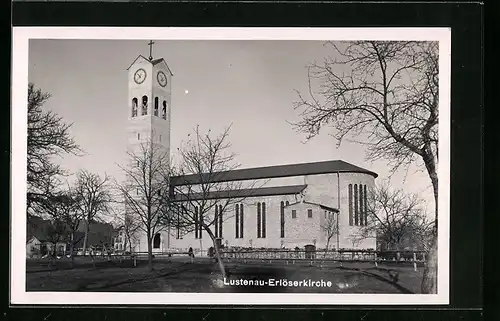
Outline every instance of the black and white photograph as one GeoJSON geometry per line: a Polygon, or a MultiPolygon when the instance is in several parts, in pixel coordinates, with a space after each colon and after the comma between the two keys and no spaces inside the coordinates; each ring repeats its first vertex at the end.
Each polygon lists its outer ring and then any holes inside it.
{"type": "Polygon", "coordinates": [[[13,28],[13,101],[11,298],[13,303],[36,304],[447,304],[449,299],[450,29],[440,28],[389,29],[282,28],[13,28]]]}

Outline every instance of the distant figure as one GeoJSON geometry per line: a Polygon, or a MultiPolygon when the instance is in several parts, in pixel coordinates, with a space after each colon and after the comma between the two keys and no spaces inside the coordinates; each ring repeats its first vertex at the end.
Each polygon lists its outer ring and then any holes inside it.
{"type": "Polygon", "coordinates": [[[194,258],[194,253],[192,248],[191,246],[188,250],[188,256],[192,258],[194,258]]]}

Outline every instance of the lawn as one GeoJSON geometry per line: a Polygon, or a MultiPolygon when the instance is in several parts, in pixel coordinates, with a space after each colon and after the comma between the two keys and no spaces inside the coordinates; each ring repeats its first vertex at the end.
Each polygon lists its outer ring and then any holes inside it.
{"type": "Polygon", "coordinates": [[[309,280],[331,282],[331,286],[322,287],[306,286],[247,286],[225,285],[219,275],[218,266],[208,259],[198,258],[193,262],[186,258],[155,259],[153,272],[148,270],[146,260],[138,260],[135,267],[132,260],[115,261],[99,260],[94,264],[87,258],[78,258],[73,269],[69,259],[58,260],[55,266],[49,267],[47,260],[27,260],[26,287],[27,291],[85,291],[108,292],[269,292],[318,293],[419,293],[423,270],[422,268],[415,272],[411,267],[375,267],[368,263],[351,263],[341,266],[337,263],[310,265],[305,262],[301,264],[286,264],[282,262],[257,261],[239,262],[226,262],[228,276],[226,283],[245,280],[249,282],[276,280],[297,281],[309,280]]]}

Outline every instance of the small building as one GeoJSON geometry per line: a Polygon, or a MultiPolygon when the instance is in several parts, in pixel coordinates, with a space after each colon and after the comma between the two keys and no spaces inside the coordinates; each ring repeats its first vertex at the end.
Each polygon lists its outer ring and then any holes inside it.
{"type": "Polygon", "coordinates": [[[37,257],[41,257],[54,251],[54,245],[56,248],[56,255],[63,256],[68,248],[66,243],[61,236],[54,235],[54,228],[51,222],[38,217],[29,217],[28,219],[26,239],[26,256],[30,258],[37,257]]]}

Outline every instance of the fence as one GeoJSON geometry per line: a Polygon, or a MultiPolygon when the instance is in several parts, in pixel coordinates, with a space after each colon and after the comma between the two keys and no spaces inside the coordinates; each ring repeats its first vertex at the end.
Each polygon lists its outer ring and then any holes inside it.
{"type": "MultiPolygon", "coordinates": [[[[412,265],[415,272],[418,266],[426,265],[426,251],[384,251],[362,250],[315,250],[311,251],[303,250],[251,249],[238,250],[230,249],[223,249],[221,252],[221,258],[229,262],[234,261],[240,262],[245,264],[253,262],[269,263],[278,262],[286,264],[291,264],[308,263],[309,265],[331,263],[338,263],[342,266],[343,263],[373,263],[376,267],[380,264],[401,264],[403,263],[412,265]]],[[[186,251],[172,251],[168,252],[153,253],[155,258],[187,257],[190,254],[186,251]]],[[[206,251],[194,250],[194,258],[208,258],[208,252],[206,251]]],[[[131,257],[135,260],[138,258],[147,258],[147,252],[135,252],[131,257]]]]}
{"type": "Polygon", "coordinates": [[[377,251],[355,250],[316,250],[312,251],[300,250],[257,250],[226,250],[221,255],[223,259],[241,261],[244,263],[257,260],[263,262],[283,261],[287,264],[294,264],[298,262],[307,262],[311,265],[318,262],[329,262],[348,263],[358,262],[373,263],[376,267],[379,264],[399,264],[403,263],[412,264],[415,271],[417,270],[417,266],[426,264],[426,251],[377,251]]]}

